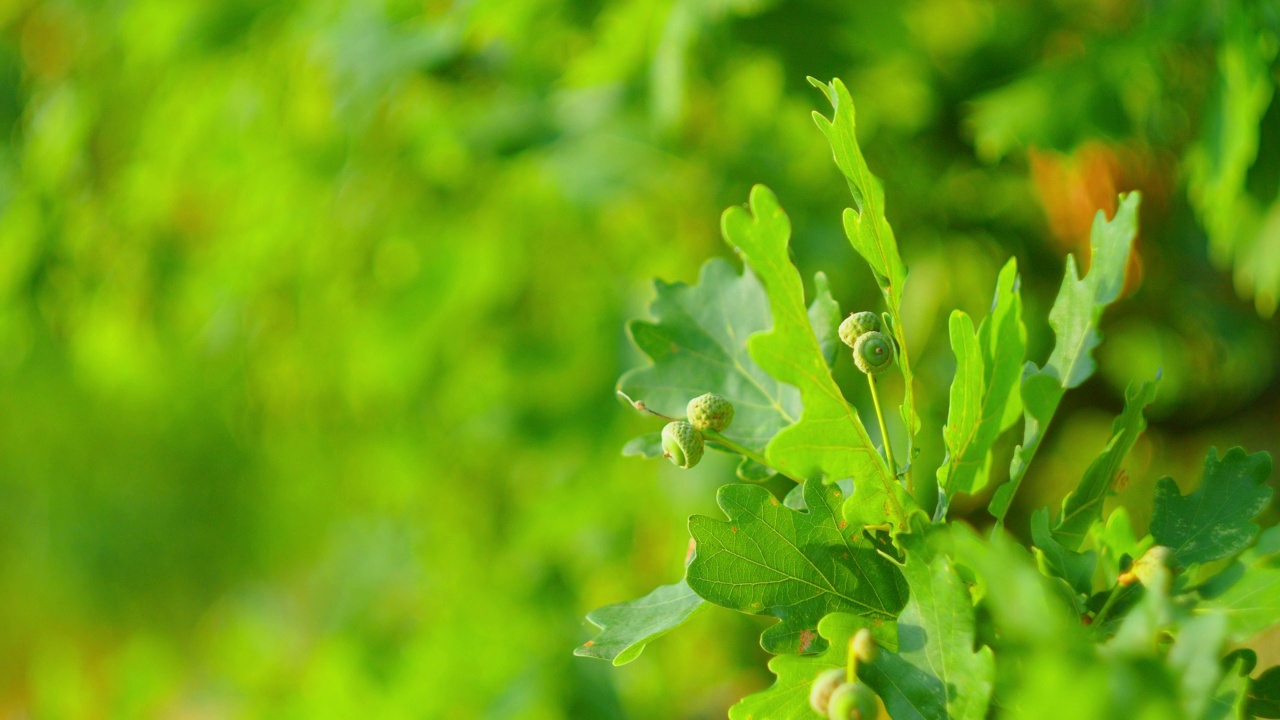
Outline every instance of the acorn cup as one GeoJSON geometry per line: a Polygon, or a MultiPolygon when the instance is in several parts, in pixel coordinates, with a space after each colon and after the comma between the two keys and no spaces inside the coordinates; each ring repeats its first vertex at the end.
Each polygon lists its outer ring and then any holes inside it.
{"type": "Polygon", "coordinates": [[[704,441],[700,432],[688,422],[682,420],[668,423],[662,430],[662,447],[666,458],[679,467],[686,469],[696,466],[703,456],[704,448],[704,441]]]}
{"type": "Polygon", "coordinates": [[[877,331],[863,334],[856,341],[853,352],[853,359],[857,367],[864,373],[870,375],[879,375],[889,369],[895,361],[896,353],[893,341],[887,334],[877,331]]]}
{"type": "Polygon", "coordinates": [[[722,396],[711,393],[707,393],[692,400],[688,403],[686,412],[689,422],[697,430],[709,429],[718,432],[724,431],[732,422],[735,410],[731,402],[722,396]]]}
{"type": "Polygon", "coordinates": [[[842,341],[850,347],[854,347],[858,338],[867,333],[881,331],[881,320],[874,312],[864,311],[850,314],[839,326],[838,333],[842,341]]]}

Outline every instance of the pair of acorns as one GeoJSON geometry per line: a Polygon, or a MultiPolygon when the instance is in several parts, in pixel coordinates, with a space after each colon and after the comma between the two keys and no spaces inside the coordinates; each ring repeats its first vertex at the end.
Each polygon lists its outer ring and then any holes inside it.
{"type": "MultiPolygon", "coordinates": [[[[843,668],[833,668],[818,675],[811,686],[810,705],[814,711],[831,720],[875,720],[879,713],[879,701],[874,691],[864,683],[856,680],[852,682],[847,681],[854,671],[843,668]]],[[[856,669],[857,663],[874,661],[879,649],[867,628],[861,628],[850,641],[851,667],[856,669]]]]}
{"type": "Polygon", "coordinates": [[[702,458],[705,444],[702,432],[707,430],[719,433],[729,426],[734,416],[734,407],[725,397],[711,393],[707,393],[690,401],[686,407],[687,420],[679,420],[668,423],[662,430],[662,445],[664,456],[677,466],[686,469],[694,467],[702,458]]]}
{"type": "Polygon", "coordinates": [[[894,363],[896,356],[895,343],[889,335],[881,331],[881,320],[875,313],[864,311],[852,314],[841,323],[838,330],[841,340],[853,349],[853,359],[857,367],[866,374],[874,376],[883,373],[894,363]]]}

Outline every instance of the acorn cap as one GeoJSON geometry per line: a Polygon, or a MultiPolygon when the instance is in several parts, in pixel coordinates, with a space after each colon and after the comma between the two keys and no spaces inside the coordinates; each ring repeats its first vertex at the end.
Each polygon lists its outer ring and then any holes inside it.
{"type": "Polygon", "coordinates": [[[895,347],[892,339],[887,334],[880,332],[868,332],[859,337],[854,345],[853,358],[856,366],[864,373],[871,375],[878,375],[886,371],[893,365],[896,356],[895,347]]]}
{"type": "Polygon", "coordinates": [[[735,410],[731,402],[722,396],[711,393],[707,393],[690,401],[687,406],[687,414],[689,422],[697,429],[710,429],[720,433],[732,423],[735,410]]]}
{"type": "Polygon", "coordinates": [[[850,314],[841,324],[838,331],[841,339],[846,345],[853,347],[859,337],[869,332],[878,332],[881,328],[880,318],[873,312],[864,311],[850,314]]]}
{"type": "Polygon", "coordinates": [[[685,421],[674,421],[667,424],[662,431],[662,445],[664,456],[671,460],[673,464],[686,469],[696,466],[702,457],[704,449],[704,441],[700,432],[689,423],[685,421]]]}

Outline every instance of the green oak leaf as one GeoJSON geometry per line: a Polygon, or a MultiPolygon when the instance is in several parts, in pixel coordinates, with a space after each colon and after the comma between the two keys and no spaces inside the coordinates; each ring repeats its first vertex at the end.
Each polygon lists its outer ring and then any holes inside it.
{"type": "Polygon", "coordinates": [[[747,696],[729,709],[729,720],[811,720],[817,716],[810,707],[809,696],[813,681],[821,673],[827,670],[846,666],[849,640],[860,629],[868,627],[881,650],[893,651],[898,649],[896,627],[893,623],[873,620],[845,613],[833,613],[822,618],[818,625],[818,633],[828,648],[822,654],[805,656],[785,655],[772,658],[767,666],[776,676],[776,681],[766,690],[747,696]]]}
{"type": "MultiPolygon", "coordinates": [[[[1253,711],[1249,704],[1250,679],[1246,661],[1242,658],[1237,657],[1227,667],[1206,710],[1201,716],[1202,720],[1231,720],[1250,717],[1280,717],[1280,715],[1262,715],[1253,711]]],[[[1230,653],[1226,659],[1232,658],[1230,653]]]]}
{"type": "Polygon", "coordinates": [[[1033,513],[1031,520],[1031,526],[1034,549],[1038,564],[1042,572],[1051,577],[1061,578],[1078,594],[1088,596],[1092,593],[1092,579],[1097,563],[1097,553],[1093,551],[1081,553],[1062,545],[1054,534],[1050,532],[1048,509],[1042,508],[1033,513]]]}
{"type": "Polygon", "coordinates": [[[760,644],[772,654],[819,652],[825,643],[816,635],[817,621],[830,612],[846,612],[885,619],[894,618],[905,603],[907,591],[901,572],[863,539],[860,528],[849,527],[839,513],[843,495],[839,487],[810,479],[804,488],[805,512],[795,511],[782,504],[765,488],[752,485],[728,485],[720,488],[716,500],[729,519],[724,522],[703,516],[691,516],[688,527],[695,541],[695,554],[686,572],[687,583],[697,594],[713,603],[742,612],[775,616],[781,621],[764,632],[760,644]]]}
{"type": "Polygon", "coordinates": [[[828,368],[834,366],[839,350],[843,345],[838,332],[839,325],[842,320],[840,307],[831,294],[828,279],[824,273],[817,272],[814,279],[814,298],[808,309],[808,315],[824,359],[828,368]]]}
{"type": "MultiPolygon", "coordinates": [[[[657,296],[649,308],[655,321],[632,320],[627,327],[633,343],[652,360],[652,364],[629,371],[620,378],[617,389],[629,399],[642,402],[650,409],[667,416],[684,417],[688,400],[707,392],[716,392],[733,402],[736,416],[724,435],[759,453],[780,429],[794,422],[801,412],[800,396],[795,388],[773,379],[751,359],[747,345],[749,337],[772,326],[768,299],[758,279],[749,270],[739,274],[726,260],[713,259],[704,264],[697,284],[655,282],[657,296]]],[[[815,299],[807,314],[815,333],[823,339],[824,357],[834,362],[840,312],[821,273],[815,279],[815,299]]],[[[654,446],[648,434],[628,444],[623,453],[649,457],[654,446]]]]}
{"type": "Polygon", "coordinates": [[[999,274],[992,309],[975,334],[971,319],[961,311],[954,311],[950,320],[951,345],[957,361],[956,375],[951,386],[948,419],[943,434],[948,456],[937,472],[940,495],[939,517],[944,516],[951,496],[956,493],[976,493],[987,485],[991,462],[991,450],[998,437],[1022,416],[1020,387],[1021,369],[1025,354],[1026,333],[1021,316],[1022,309],[1016,261],[1011,258],[999,274]]]}
{"type": "Polygon", "coordinates": [[[1229,449],[1220,460],[1215,447],[1206,456],[1201,482],[1195,491],[1182,497],[1175,481],[1166,477],[1157,482],[1154,508],[1150,531],[1156,542],[1172,549],[1176,563],[1183,567],[1227,557],[1248,548],[1258,531],[1258,526],[1250,521],[1268,505],[1273,490],[1265,485],[1271,473],[1272,464],[1269,454],[1262,452],[1249,455],[1240,447],[1229,449]]]}
{"type": "Polygon", "coordinates": [[[842,216],[845,232],[853,247],[868,264],[886,302],[892,322],[888,323],[890,331],[897,343],[899,355],[897,364],[904,380],[904,401],[900,410],[907,433],[907,458],[911,457],[914,438],[920,427],[920,420],[915,410],[913,374],[911,370],[901,315],[902,294],[907,274],[891,227],[886,217],[884,191],[878,179],[871,173],[858,143],[856,133],[856,114],[851,95],[841,80],[835,78],[829,85],[811,77],[809,83],[822,91],[835,111],[830,119],[815,111],[812,116],[830,144],[836,164],[845,177],[857,209],[847,208],[842,216]]]}
{"type": "Polygon", "coordinates": [[[995,674],[994,654],[986,645],[975,652],[975,617],[969,591],[946,554],[938,553],[931,558],[922,538],[913,533],[908,549],[904,574],[910,589],[910,597],[897,622],[898,652],[881,652],[874,661],[859,665],[859,676],[882,698],[889,713],[896,720],[946,718],[961,720],[980,720],[986,716],[995,674]]]}
{"type": "Polygon", "coordinates": [[[601,630],[596,636],[575,650],[574,655],[609,660],[616,666],[626,664],[639,656],[647,644],[687,621],[707,606],[689,587],[683,578],[678,583],[660,586],[645,596],[637,599],[604,606],[588,613],[587,619],[601,630]]]}
{"type": "Polygon", "coordinates": [[[1247,692],[1246,709],[1248,716],[1263,718],[1280,718],[1280,666],[1273,666],[1261,674],[1250,685],[1247,692]]]}
{"type": "Polygon", "coordinates": [[[1101,210],[1096,214],[1091,232],[1091,262],[1089,272],[1083,279],[1079,278],[1074,257],[1068,256],[1064,280],[1048,318],[1056,337],[1055,348],[1043,367],[1037,368],[1032,362],[1025,365],[1021,386],[1025,422],[1023,443],[1016,449],[1011,464],[1009,481],[997,488],[989,507],[999,526],[1003,526],[1004,518],[1066,390],[1077,387],[1097,369],[1090,353],[1102,339],[1097,327],[1103,310],[1118,298],[1123,286],[1128,259],[1137,230],[1139,193],[1132,192],[1121,196],[1115,216],[1108,222],[1101,210]]]}
{"type": "MultiPolygon", "coordinates": [[[[815,333],[806,309],[800,275],[788,258],[790,223],[770,189],[758,184],[751,189],[749,209],[730,207],[722,216],[723,235],[765,284],[773,317],[773,330],[750,338],[750,352],[757,365],[779,380],[799,389],[804,411],[798,422],[779,431],[764,452],[771,465],[790,476],[805,479],[820,478],[830,482],[851,477],[857,482],[875,482],[888,489],[897,482],[872,442],[860,417],[844,398],[825,361],[819,337],[815,333]]],[[[906,508],[893,506],[887,518],[899,525],[905,523],[906,508]]]]}
{"type": "Polygon", "coordinates": [[[1206,606],[1221,611],[1227,616],[1230,634],[1233,640],[1243,641],[1266,629],[1280,623],[1280,527],[1273,527],[1261,533],[1256,545],[1243,553],[1236,561],[1213,577],[1199,589],[1206,606]]]}
{"type": "Polygon", "coordinates": [[[1112,435],[1102,453],[1090,464],[1076,490],[1068,494],[1063,502],[1062,511],[1053,529],[1053,537],[1069,550],[1077,550],[1083,543],[1090,528],[1102,516],[1103,506],[1123,461],[1147,425],[1142,410],[1154,400],[1159,379],[1158,374],[1155,379],[1136,385],[1131,384],[1127,390],[1124,410],[1113,423],[1112,435]]]}

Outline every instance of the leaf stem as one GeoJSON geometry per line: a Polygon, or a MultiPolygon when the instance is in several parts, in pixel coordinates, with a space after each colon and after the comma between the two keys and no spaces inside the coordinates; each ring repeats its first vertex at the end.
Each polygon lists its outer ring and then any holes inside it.
{"type": "Polygon", "coordinates": [[[881,407],[879,399],[874,375],[868,373],[867,376],[872,398],[880,429],[882,438],[882,442],[886,457],[892,477],[896,480],[897,476],[897,466],[894,459],[891,443],[883,413],[881,407]]]}
{"type": "Polygon", "coordinates": [[[1096,616],[1092,624],[1097,631],[1101,633],[1101,627],[1120,595],[1123,585],[1117,584],[1112,590],[1105,603],[1096,616]]]}
{"type": "Polygon", "coordinates": [[[850,638],[847,650],[846,675],[846,683],[852,683],[857,681],[857,677],[858,655],[854,647],[854,641],[856,634],[850,638]]]}
{"type": "Polygon", "coordinates": [[[735,442],[716,431],[708,428],[700,431],[706,441],[715,443],[733,452],[752,460],[797,483],[802,484],[805,481],[771,465],[764,456],[735,442]]]}

